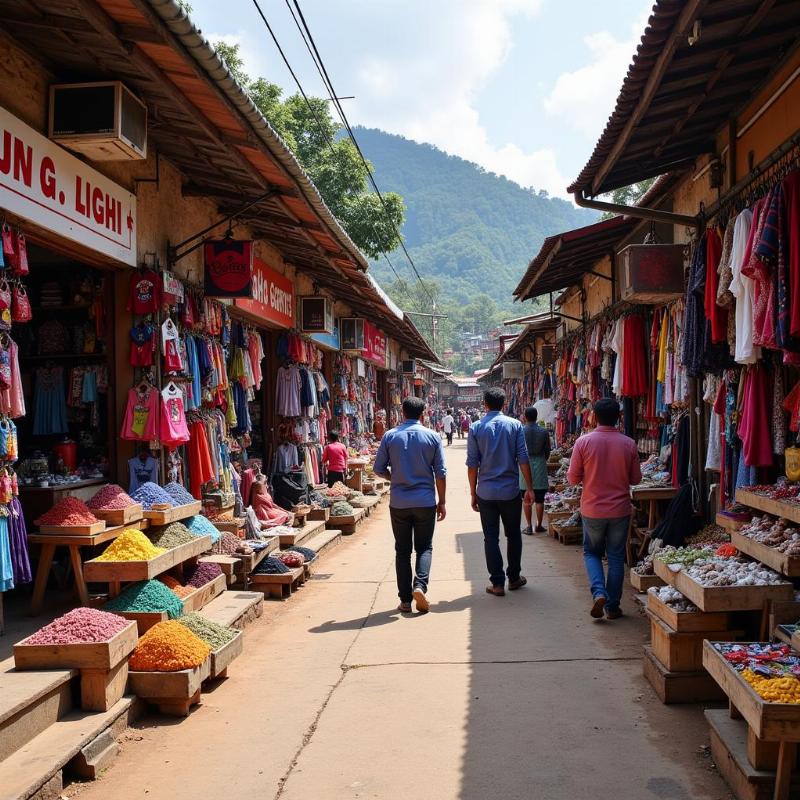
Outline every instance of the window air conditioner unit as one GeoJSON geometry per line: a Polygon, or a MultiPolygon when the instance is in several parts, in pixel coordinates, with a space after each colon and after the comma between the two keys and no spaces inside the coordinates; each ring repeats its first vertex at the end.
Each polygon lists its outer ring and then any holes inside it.
{"type": "Polygon", "coordinates": [[[334,329],[334,318],[333,303],[328,297],[320,296],[309,296],[300,298],[301,331],[305,333],[315,333],[332,334],[334,329]]]}
{"type": "Polygon", "coordinates": [[[340,327],[341,349],[343,350],[363,352],[365,346],[364,327],[364,320],[359,318],[342,318],[340,321],[340,327]]]}
{"type": "Polygon", "coordinates": [[[56,142],[97,162],[108,161],[139,160],[145,159],[147,154],[147,107],[119,81],[98,82],[52,85],[50,91],[49,138],[56,142]]]}
{"type": "Polygon", "coordinates": [[[623,249],[619,255],[622,269],[621,282],[621,298],[631,303],[648,304],[659,304],[684,296],[684,262],[686,247],[682,244],[633,244],[623,249]]]}
{"type": "Polygon", "coordinates": [[[413,359],[401,361],[401,370],[402,374],[413,375],[416,373],[416,361],[417,360],[413,359]]]}
{"type": "Polygon", "coordinates": [[[503,379],[520,379],[524,377],[524,362],[520,361],[508,361],[503,363],[502,375],[503,379]]]}

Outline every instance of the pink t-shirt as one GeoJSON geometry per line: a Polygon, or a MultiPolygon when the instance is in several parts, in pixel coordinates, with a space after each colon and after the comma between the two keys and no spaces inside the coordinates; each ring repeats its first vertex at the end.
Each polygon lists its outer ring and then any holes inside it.
{"type": "Polygon", "coordinates": [[[347,468],[348,450],[341,442],[332,442],[325,447],[323,453],[323,461],[328,464],[328,469],[335,472],[345,472],[347,468]]]}
{"type": "Polygon", "coordinates": [[[583,484],[581,499],[581,514],[589,518],[610,519],[629,515],[631,511],[630,486],[639,484],[642,479],[636,443],[615,428],[600,425],[594,432],[579,437],[574,446],[568,473],[569,484],[583,484]]]}

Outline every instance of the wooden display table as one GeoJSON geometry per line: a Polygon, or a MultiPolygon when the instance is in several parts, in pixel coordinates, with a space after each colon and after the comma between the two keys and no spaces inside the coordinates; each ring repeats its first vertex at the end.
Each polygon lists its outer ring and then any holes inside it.
{"type": "Polygon", "coordinates": [[[665,583],[661,578],[656,575],[641,575],[632,569],[629,572],[629,580],[631,585],[639,592],[646,592],[652,587],[659,587],[665,585],[665,583]]]}
{"type": "Polygon", "coordinates": [[[90,602],[89,594],[80,551],[81,547],[94,547],[111,541],[117,538],[125,528],[141,528],[143,520],[127,525],[108,528],[97,534],[79,535],[51,534],[28,534],[28,543],[41,545],[30,613],[35,616],[40,613],[43,601],[49,574],[57,547],[66,547],[69,551],[75,586],[81,605],[88,606],[90,602]]]}
{"type": "Polygon", "coordinates": [[[85,502],[89,500],[100,488],[109,482],[104,478],[97,478],[66,483],[45,487],[40,487],[23,485],[19,485],[19,498],[24,510],[24,515],[29,528],[33,526],[33,520],[41,516],[66,497],[72,496],[85,502]]]}
{"type": "Polygon", "coordinates": [[[658,520],[658,503],[672,500],[676,495],[678,490],[671,486],[652,486],[644,484],[638,486],[632,487],[630,491],[631,499],[634,503],[640,502],[648,504],[648,521],[647,528],[651,530],[656,527],[658,520]]]}
{"type": "Polygon", "coordinates": [[[790,521],[800,524],[800,503],[792,503],[781,500],[776,500],[742,489],[737,489],[736,494],[736,502],[778,517],[782,517],[790,521]]]}
{"type": "Polygon", "coordinates": [[[770,546],[756,541],[737,530],[730,530],[731,543],[741,552],[764,564],[779,573],[788,577],[800,577],[800,556],[789,556],[770,546]]]}
{"type": "Polygon", "coordinates": [[[773,585],[759,586],[740,586],[706,587],[689,577],[683,569],[676,572],[657,557],[654,562],[655,573],[667,583],[673,586],[703,611],[709,612],[718,611],[729,611],[762,610],[769,600],[782,601],[792,600],[794,596],[794,586],[787,582],[773,585]]]}

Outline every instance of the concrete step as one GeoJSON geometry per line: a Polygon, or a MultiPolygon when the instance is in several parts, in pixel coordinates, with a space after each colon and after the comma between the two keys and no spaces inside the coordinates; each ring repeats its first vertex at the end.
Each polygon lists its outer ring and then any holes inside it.
{"type": "Polygon", "coordinates": [[[332,548],[342,541],[342,534],[340,530],[332,529],[322,531],[311,538],[304,542],[302,546],[307,547],[315,551],[318,557],[327,550],[332,548]]]}
{"type": "Polygon", "coordinates": [[[63,786],[62,770],[85,748],[108,731],[111,739],[115,739],[127,728],[134,697],[124,697],[107,712],[87,712],[79,710],[71,711],[29,741],[0,763],[0,800],[26,800],[38,793],[39,797],[56,797],[63,786]]]}
{"type": "Polygon", "coordinates": [[[70,772],[85,780],[95,780],[101,772],[109,768],[118,755],[119,747],[116,737],[112,735],[112,729],[108,729],[82,749],[70,763],[70,772]]]}
{"type": "Polygon", "coordinates": [[[228,590],[207,604],[199,613],[208,619],[224,626],[243,629],[263,613],[263,605],[264,599],[263,592],[228,590]]]}
{"type": "Polygon", "coordinates": [[[283,548],[300,544],[309,537],[324,529],[326,525],[325,521],[307,521],[303,527],[295,529],[292,533],[284,534],[280,534],[280,547],[283,548]]]}
{"type": "Polygon", "coordinates": [[[73,680],[77,680],[79,674],[78,670],[51,670],[15,671],[13,657],[0,662],[0,763],[14,752],[40,734],[73,708],[73,680]]]}

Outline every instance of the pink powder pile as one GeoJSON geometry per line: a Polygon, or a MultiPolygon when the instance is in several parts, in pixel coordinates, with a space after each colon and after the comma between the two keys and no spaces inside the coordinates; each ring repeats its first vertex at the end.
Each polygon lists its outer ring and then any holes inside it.
{"type": "Polygon", "coordinates": [[[47,525],[73,526],[82,525],[89,525],[99,521],[81,500],[68,495],[37,520],[38,524],[47,525]]]}
{"type": "Polygon", "coordinates": [[[88,502],[87,505],[90,509],[97,510],[120,510],[132,506],[135,502],[119,485],[113,484],[108,484],[100,489],[88,502]]]}
{"type": "Polygon", "coordinates": [[[128,625],[130,621],[117,615],[85,607],[79,607],[56,619],[51,623],[39,630],[26,640],[26,644],[44,645],[63,644],[96,643],[108,641],[128,625]]]}

